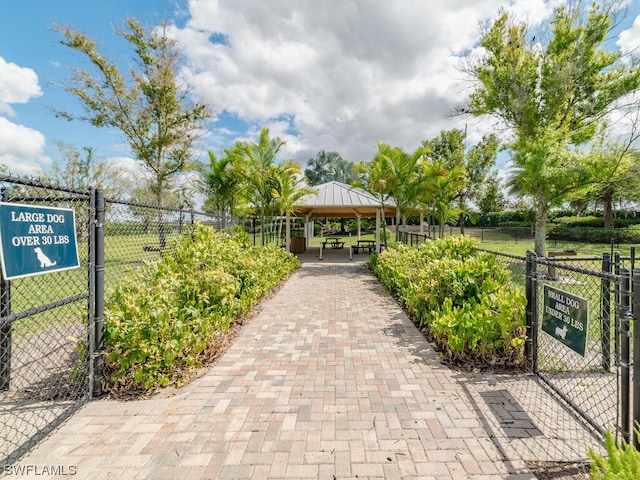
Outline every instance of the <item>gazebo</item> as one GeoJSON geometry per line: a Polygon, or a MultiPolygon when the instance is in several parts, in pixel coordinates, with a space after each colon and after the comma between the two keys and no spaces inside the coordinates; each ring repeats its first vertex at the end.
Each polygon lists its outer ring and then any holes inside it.
{"type": "MultiPolygon", "coordinates": [[[[379,199],[362,189],[336,181],[332,181],[313,187],[317,193],[305,195],[294,205],[293,215],[305,218],[305,243],[308,248],[310,233],[310,219],[327,217],[336,218],[356,218],[358,226],[358,239],[360,239],[361,231],[361,218],[376,217],[376,251],[380,252],[380,228],[382,213],[382,207],[379,199]]],[[[291,239],[290,230],[290,216],[287,215],[285,244],[288,251],[290,250],[291,239]]],[[[391,201],[391,205],[385,205],[384,212],[385,216],[394,216],[396,211],[395,205],[391,201]]]]}

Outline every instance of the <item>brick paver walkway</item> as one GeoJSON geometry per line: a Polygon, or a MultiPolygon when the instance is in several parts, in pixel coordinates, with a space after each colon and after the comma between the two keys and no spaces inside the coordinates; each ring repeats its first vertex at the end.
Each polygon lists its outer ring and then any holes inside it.
{"type": "Polygon", "coordinates": [[[177,397],[130,402],[96,401],[86,406],[14,467],[70,466],[76,474],[73,478],[102,479],[356,479],[445,479],[453,478],[496,479],[534,479],[521,461],[506,458],[451,370],[439,363],[435,353],[396,303],[361,263],[308,263],[292,275],[214,367],[177,397]]]}

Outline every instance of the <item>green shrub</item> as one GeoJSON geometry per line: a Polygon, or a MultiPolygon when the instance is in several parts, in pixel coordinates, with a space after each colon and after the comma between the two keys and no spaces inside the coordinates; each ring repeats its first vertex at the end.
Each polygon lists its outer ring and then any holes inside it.
{"type": "MultiPolygon", "coordinates": [[[[625,443],[621,446],[616,445],[614,438],[611,432],[607,431],[605,438],[605,443],[607,454],[606,458],[593,450],[589,450],[589,455],[592,461],[591,466],[591,479],[596,480],[634,480],[640,478],[640,453],[633,445],[625,443]]],[[[637,424],[634,432],[640,439],[640,431],[637,424]]]]}
{"type": "Polygon", "coordinates": [[[524,360],[523,349],[525,337],[525,298],[511,281],[511,274],[493,255],[475,250],[476,242],[466,237],[448,237],[411,248],[404,245],[397,245],[371,257],[370,265],[382,283],[398,297],[419,327],[425,328],[443,357],[453,361],[496,364],[520,365],[524,360]]]}
{"type": "Polygon", "coordinates": [[[499,226],[499,228],[512,228],[527,229],[532,230],[532,223],[530,222],[519,222],[510,221],[506,222],[502,222],[499,226]]]}
{"type": "Polygon", "coordinates": [[[522,222],[529,226],[532,220],[530,212],[516,211],[505,211],[503,212],[490,212],[480,213],[476,226],[481,227],[495,227],[504,225],[507,222],[522,222]]]}
{"type": "Polygon", "coordinates": [[[590,243],[610,243],[612,240],[617,243],[629,244],[640,242],[640,225],[635,225],[624,228],[611,229],[579,227],[569,227],[562,225],[552,225],[549,229],[548,238],[552,239],[581,242],[590,243]]]}
{"type": "Polygon", "coordinates": [[[604,221],[603,217],[589,216],[575,217],[577,216],[565,216],[561,217],[557,217],[552,222],[569,227],[591,227],[593,228],[604,227],[604,221]]]}
{"type": "Polygon", "coordinates": [[[180,384],[193,368],[201,364],[201,355],[209,344],[216,330],[226,330],[234,319],[240,316],[286,274],[298,266],[298,260],[284,250],[274,246],[262,248],[250,246],[247,235],[237,232],[233,235],[218,232],[197,223],[193,233],[184,235],[174,251],[164,256],[156,263],[132,270],[117,286],[105,309],[105,334],[106,368],[111,384],[135,390],[150,389],[172,383],[180,384]]]}
{"type": "Polygon", "coordinates": [[[523,319],[526,300],[514,286],[492,291],[492,293],[482,293],[477,300],[469,300],[458,306],[453,305],[453,301],[449,298],[445,299],[442,308],[439,312],[434,312],[434,316],[429,324],[430,331],[436,344],[445,357],[454,362],[480,361],[484,364],[518,366],[524,361],[523,350],[525,339],[525,327],[523,319]]]}

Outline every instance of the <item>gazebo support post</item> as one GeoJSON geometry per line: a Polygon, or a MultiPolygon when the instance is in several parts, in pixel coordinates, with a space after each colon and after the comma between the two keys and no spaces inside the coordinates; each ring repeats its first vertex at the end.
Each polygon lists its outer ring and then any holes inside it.
{"type": "Polygon", "coordinates": [[[288,252],[292,251],[291,250],[291,222],[290,213],[286,211],[285,237],[285,250],[288,252]]]}
{"type": "Polygon", "coordinates": [[[380,254],[380,236],[381,216],[381,212],[378,208],[376,211],[376,233],[375,237],[376,245],[376,252],[380,254]]]}

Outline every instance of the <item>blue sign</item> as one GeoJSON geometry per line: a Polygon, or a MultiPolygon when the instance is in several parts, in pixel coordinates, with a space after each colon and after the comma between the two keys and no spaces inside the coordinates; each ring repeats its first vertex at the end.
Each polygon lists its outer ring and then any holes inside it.
{"type": "Polygon", "coordinates": [[[5,280],[70,269],[79,267],[79,261],[74,210],[69,208],[55,208],[0,202],[0,256],[3,276],[5,280]]]}

